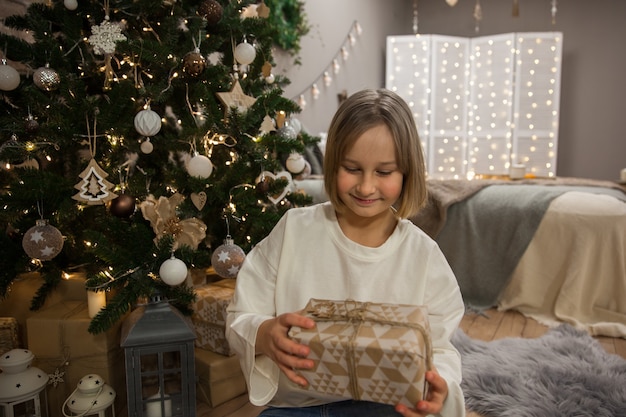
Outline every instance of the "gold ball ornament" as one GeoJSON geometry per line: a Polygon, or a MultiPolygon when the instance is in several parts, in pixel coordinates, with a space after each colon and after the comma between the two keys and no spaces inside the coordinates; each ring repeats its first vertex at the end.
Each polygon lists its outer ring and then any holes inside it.
{"type": "Polygon", "coordinates": [[[233,238],[227,237],[224,241],[223,245],[220,245],[213,253],[211,259],[211,264],[218,275],[223,278],[229,278],[233,279],[236,278],[246,255],[242,248],[234,244],[233,238]]]}
{"type": "Polygon", "coordinates": [[[60,77],[57,71],[51,68],[48,63],[44,66],[37,69],[33,74],[33,83],[39,88],[43,90],[48,92],[58,90],[60,83],[60,77]]]}
{"type": "Polygon", "coordinates": [[[160,130],[162,125],[161,118],[157,113],[153,111],[149,107],[142,110],[137,113],[134,119],[134,125],[138,133],[144,136],[148,137],[156,135],[160,130]]]}
{"type": "Polygon", "coordinates": [[[206,61],[202,54],[197,49],[184,55],[182,60],[183,66],[183,72],[188,75],[192,77],[196,77],[202,74],[206,67],[206,61]]]}
{"type": "Polygon", "coordinates": [[[22,241],[22,245],[24,250],[29,257],[44,261],[52,259],[60,253],[63,247],[63,237],[60,231],[55,227],[49,224],[47,219],[40,219],[36,221],[36,225],[32,227],[25,233],[22,241]]]}
{"type": "Polygon", "coordinates": [[[213,26],[217,24],[221,20],[223,13],[223,9],[221,5],[218,1],[214,0],[207,0],[202,2],[199,6],[197,10],[197,14],[207,20],[207,26],[213,26]]]}

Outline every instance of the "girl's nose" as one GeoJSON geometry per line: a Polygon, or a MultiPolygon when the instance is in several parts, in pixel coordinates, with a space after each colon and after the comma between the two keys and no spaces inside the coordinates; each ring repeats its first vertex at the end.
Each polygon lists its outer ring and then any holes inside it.
{"type": "Polygon", "coordinates": [[[375,181],[372,175],[364,174],[357,185],[357,190],[362,196],[366,196],[370,195],[374,193],[376,188],[375,181]]]}

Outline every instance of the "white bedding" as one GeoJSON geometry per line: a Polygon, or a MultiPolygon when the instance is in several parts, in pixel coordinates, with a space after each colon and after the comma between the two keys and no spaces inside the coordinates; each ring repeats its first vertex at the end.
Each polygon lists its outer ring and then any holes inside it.
{"type": "Polygon", "coordinates": [[[517,266],[509,283],[499,301],[498,309],[515,309],[548,325],[554,325],[560,322],[567,322],[592,334],[626,338],[626,203],[608,195],[571,191],[563,194],[552,201],[533,238],[517,266]]]}

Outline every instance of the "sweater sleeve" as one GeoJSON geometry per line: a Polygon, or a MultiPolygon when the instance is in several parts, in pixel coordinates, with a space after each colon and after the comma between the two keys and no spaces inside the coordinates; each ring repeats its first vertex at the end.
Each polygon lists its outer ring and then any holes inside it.
{"type": "Polygon", "coordinates": [[[275,279],[276,273],[271,248],[281,245],[279,237],[282,228],[278,225],[274,232],[249,252],[237,276],[237,283],[233,299],[228,308],[226,324],[226,337],[231,347],[238,355],[248,389],[250,402],[255,405],[260,406],[267,404],[274,396],[277,391],[280,371],[277,365],[265,355],[257,355],[255,351],[257,331],[261,323],[276,316],[276,308],[274,304],[275,279]]]}
{"type": "Polygon", "coordinates": [[[441,251],[437,249],[431,255],[429,260],[432,264],[430,270],[429,280],[426,292],[426,302],[428,306],[431,329],[431,335],[433,342],[433,362],[438,372],[446,381],[448,385],[448,396],[439,415],[443,417],[456,417],[465,415],[465,409],[464,396],[460,385],[462,377],[461,370],[461,356],[451,342],[452,334],[457,328],[464,314],[464,305],[458,285],[453,273],[441,251]]]}

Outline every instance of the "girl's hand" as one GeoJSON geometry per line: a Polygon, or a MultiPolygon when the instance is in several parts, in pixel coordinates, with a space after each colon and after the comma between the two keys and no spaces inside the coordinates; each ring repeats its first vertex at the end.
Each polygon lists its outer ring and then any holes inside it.
{"type": "Polygon", "coordinates": [[[402,415],[406,417],[423,417],[432,414],[438,414],[442,410],[443,404],[448,394],[447,382],[439,375],[435,368],[426,372],[426,380],[429,384],[429,389],[425,399],[417,403],[415,408],[409,408],[405,405],[399,404],[395,407],[395,410],[402,415]]]}
{"type": "Polygon", "coordinates": [[[277,364],[280,370],[293,382],[303,387],[308,386],[308,381],[297,372],[298,369],[309,369],[313,368],[314,364],[312,360],[306,358],[310,352],[310,348],[306,345],[300,344],[289,338],[288,333],[290,327],[296,326],[308,329],[315,327],[315,322],[311,319],[296,313],[284,313],[272,319],[267,320],[260,325],[257,333],[256,342],[256,353],[266,355],[277,364]]]}

